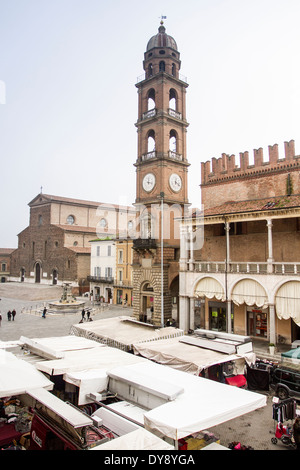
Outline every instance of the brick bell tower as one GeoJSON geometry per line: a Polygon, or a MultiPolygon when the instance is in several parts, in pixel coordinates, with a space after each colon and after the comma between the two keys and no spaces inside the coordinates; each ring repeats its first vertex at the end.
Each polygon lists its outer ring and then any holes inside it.
{"type": "Polygon", "coordinates": [[[144,57],[143,66],[145,74],[136,85],[138,92],[138,119],[136,123],[138,138],[138,154],[136,162],[136,195],[135,206],[137,211],[136,228],[136,238],[133,243],[134,252],[133,261],[133,311],[136,318],[161,326],[166,324],[167,320],[178,316],[177,310],[179,290],[179,251],[180,245],[179,220],[188,204],[187,173],[189,164],[186,157],[186,135],[188,124],[186,120],[186,90],[188,86],[185,79],[179,74],[181,64],[180,57],[175,40],[167,34],[162,20],[158,32],[149,40],[144,57]]]}

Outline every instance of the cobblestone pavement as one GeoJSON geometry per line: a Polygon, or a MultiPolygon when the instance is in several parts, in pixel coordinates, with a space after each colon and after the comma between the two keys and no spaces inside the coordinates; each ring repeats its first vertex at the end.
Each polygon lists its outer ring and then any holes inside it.
{"type": "MultiPolygon", "coordinates": [[[[56,300],[60,299],[62,291],[61,287],[18,283],[0,284],[0,309],[2,316],[2,323],[0,327],[0,341],[7,341],[18,340],[22,335],[30,338],[41,337],[64,336],[69,334],[71,326],[79,322],[81,318],[81,313],[71,314],[47,315],[46,319],[41,318],[41,314],[35,315],[34,311],[50,300],[56,300]],[[15,308],[17,314],[14,321],[7,321],[7,310],[15,308]],[[33,310],[31,314],[21,312],[24,308],[33,310]]],[[[222,445],[227,446],[232,442],[237,441],[246,446],[250,446],[255,450],[291,450],[280,442],[276,445],[271,443],[271,439],[274,435],[275,429],[272,417],[272,393],[263,392],[267,397],[267,406],[209,429],[219,438],[222,445]]],[[[112,305],[101,311],[92,315],[93,320],[123,315],[132,315],[132,309],[112,305]]],[[[90,302],[87,300],[86,306],[91,306],[90,302]]],[[[223,397],[216,397],[217,401],[223,397]]]]}

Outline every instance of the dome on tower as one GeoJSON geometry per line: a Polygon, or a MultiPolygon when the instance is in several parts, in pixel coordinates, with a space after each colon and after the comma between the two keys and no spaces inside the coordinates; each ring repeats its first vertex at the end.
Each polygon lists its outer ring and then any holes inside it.
{"type": "Polygon", "coordinates": [[[168,47],[177,50],[177,46],[176,42],[172,36],[166,34],[166,29],[164,26],[162,21],[161,20],[161,24],[158,30],[158,33],[152,37],[151,38],[148,42],[146,51],[148,51],[156,47],[168,47]]]}

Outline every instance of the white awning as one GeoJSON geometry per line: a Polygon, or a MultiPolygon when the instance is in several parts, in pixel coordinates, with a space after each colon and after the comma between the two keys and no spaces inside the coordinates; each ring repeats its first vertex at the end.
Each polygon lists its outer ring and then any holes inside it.
{"type": "Polygon", "coordinates": [[[129,451],[138,450],[174,450],[174,446],[171,445],[161,439],[157,437],[152,433],[142,428],[141,428],[125,435],[94,447],[89,450],[131,450],[129,451]]]}
{"type": "Polygon", "coordinates": [[[287,319],[292,318],[297,325],[300,326],[300,281],[288,281],[279,288],[276,295],[275,299],[276,313],[279,319],[287,319]]]}
{"type": "Polygon", "coordinates": [[[135,364],[125,367],[129,373],[133,371],[147,376],[155,382],[162,380],[174,385],[180,384],[184,388],[184,392],[176,397],[173,401],[168,402],[149,411],[144,414],[144,423],[146,428],[159,436],[166,436],[176,440],[227,421],[266,405],[266,396],[253,392],[199,377],[151,362],[147,362],[143,364],[135,364]]]}
{"type": "Polygon", "coordinates": [[[255,305],[261,308],[267,306],[268,302],[268,298],[265,290],[257,281],[250,279],[243,279],[235,285],[231,294],[231,300],[237,305],[241,305],[245,303],[246,305],[251,306],[255,305]]]}
{"type": "Polygon", "coordinates": [[[194,293],[195,297],[206,297],[210,299],[215,298],[222,301],[225,301],[225,295],[224,290],[220,283],[215,279],[210,277],[205,277],[199,281],[195,289],[194,293]]]}
{"type": "Polygon", "coordinates": [[[46,390],[40,388],[28,391],[28,393],[30,396],[62,418],[73,427],[76,428],[82,427],[88,425],[92,425],[93,423],[92,419],[87,416],[83,413],[78,410],[65,402],[61,400],[51,393],[46,390]]]}
{"type": "Polygon", "coordinates": [[[78,399],[78,405],[82,405],[92,403],[93,401],[89,396],[90,393],[100,393],[106,391],[108,383],[108,378],[107,373],[105,369],[92,369],[88,370],[69,372],[64,374],[63,377],[65,381],[79,388],[78,399]]]}
{"type": "Polygon", "coordinates": [[[14,395],[18,395],[26,393],[31,390],[37,388],[46,388],[50,391],[53,387],[53,383],[48,379],[32,365],[20,359],[18,359],[11,353],[4,350],[0,350],[0,397],[8,397],[14,395]]]}

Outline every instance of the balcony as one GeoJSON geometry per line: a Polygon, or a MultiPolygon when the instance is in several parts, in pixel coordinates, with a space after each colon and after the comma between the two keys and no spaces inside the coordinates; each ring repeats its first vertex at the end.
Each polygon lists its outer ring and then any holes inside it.
{"type": "Polygon", "coordinates": [[[155,239],[149,238],[138,238],[133,240],[133,249],[138,251],[139,250],[148,250],[155,249],[157,248],[156,241],[155,239]]]}
{"type": "Polygon", "coordinates": [[[182,119],[182,114],[171,108],[168,108],[168,113],[170,116],[180,120],[182,119]]]}
{"type": "Polygon", "coordinates": [[[174,151],[169,150],[168,153],[168,158],[178,161],[183,161],[183,157],[182,155],[177,153],[174,151]]]}
{"type": "Polygon", "coordinates": [[[112,284],[114,282],[114,278],[110,277],[91,276],[87,276],[87,280],[90,282],[104,283],[108,284],[112,284]]]}
{"type": "Polygon", "coordinates": [[[156,114],[156,109],[154,108],[155,109],[151,109],[146,112],[145,111],[142,115],[142,120],[151,118],[155,116],[156,114]]]}
{"type": "Polygon", "coordinates": [[[156,151],[155,150],[142,155],[142,161],[146,161],[151,159],[156,158],[156,151]]]}
{"type": "MultiPolygon", "coordinates": [[[[228,266],[227,272],[230,273],[253,274],[267,274],[292,275],[300,275],[300,263],[281,263],[275,262],[271,263],[263,262],[230,262],[228,266]]],[[[200,262],[194,261],[194,272],[213,273],[225,273],[226,269],[226,262],[200,262]]]]}

